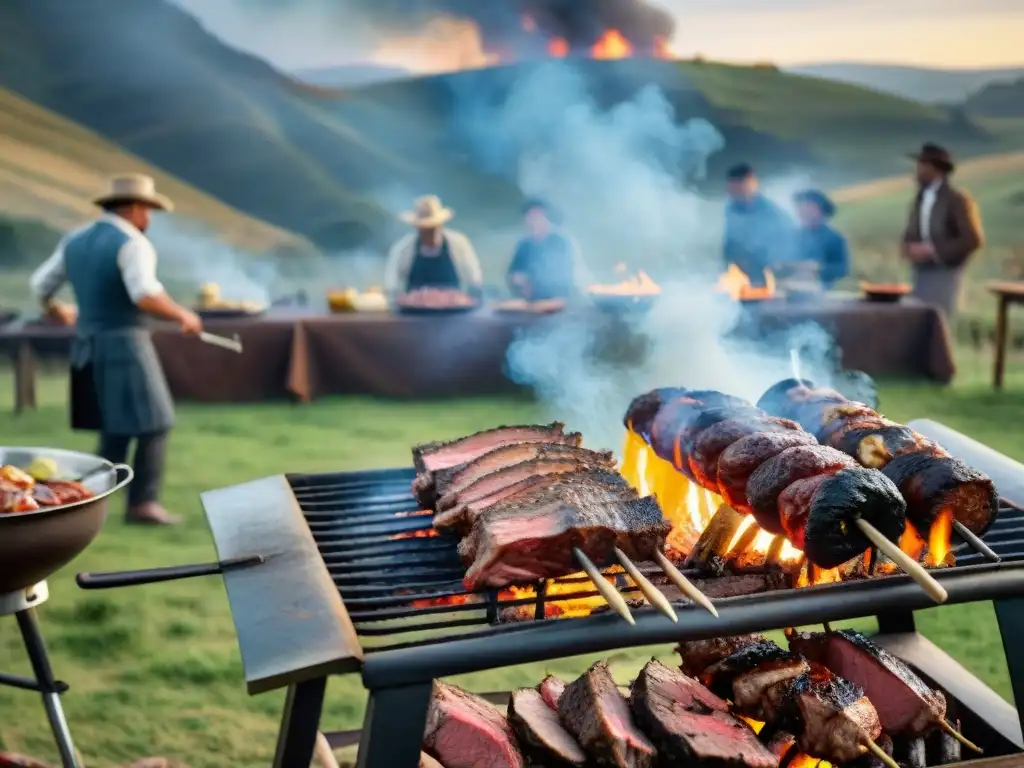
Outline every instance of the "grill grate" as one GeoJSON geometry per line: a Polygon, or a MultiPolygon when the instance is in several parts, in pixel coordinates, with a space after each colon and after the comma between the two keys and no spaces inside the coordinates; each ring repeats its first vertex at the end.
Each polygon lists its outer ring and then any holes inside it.
{"type": "MultiPolygon", "coordinates": [[[[493,631],[510,631],[545,617],[547,605],[565,606],[568,601],[593,598],[598,595],[585,577],[557,580],[569,590],[548,595],[544,581],[533,585],[533,593],[522,596],[506,590],[468,593],[462,583],[464,569],[457,555],[455,538],[425,534],[432,529],[430,513],[422,513],[409,488],[415,472],[410,468],[371,471],[291,476],[287,477],[332,579],[343,596],[346,610],[367,650],[390,650],[440,641],[456,632],[475,628],[493,631]],[[515,623],[500,623],[506,609],[518,609],[515,623]]],[[[1004,500],[999,518],[984,540],[1004,561],[1024,560],[1024,511],[1004,500]]],[[[961,542],[955,547],[958,568],[985,563],[984,557],[961,542]]],[[[617,588],[628,598],[640,598],[639,590],[620,579],[617,588]]],[[[653,579],[662,572],[653,566],[640,569],[653,579]]],[[[699,579],[702,574],[693,570],[688,575],[699,579]]]]}

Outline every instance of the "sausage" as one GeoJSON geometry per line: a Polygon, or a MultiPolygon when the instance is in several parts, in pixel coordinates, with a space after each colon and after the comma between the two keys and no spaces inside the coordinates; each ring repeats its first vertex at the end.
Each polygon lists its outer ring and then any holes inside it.
{"type": "Polygon", "coordinates": [[[800,432],[799,425],[791,421],[765,415],[753,417],[745,415],[720,421],[701,432],[693,442],[693,449],[689,456],[689,463],[692,474],[701,485],[713,490],[718,488],[718,465],[721,454],[736,441],[749,435],[757,433],[770,433],[786,431],[800,432]]]}
{"type": "Polygon", "coordinates": [[[990,528],[998,513],[998,495],[991,479],[955,458],[921,453],[911,453],[892,459],[882,471],[899,489],[906,501],[910,520],[921,531],[929,530],[937,515],[944,509],[951,510],[955,519],[975,534],[981,536],[990,528]]]}
{"type": "Polygon", "coordinates": [[[857,462],[849,456],[829,447],[814,444],[795,446],[782,451],[760,464],[750,476],[747,486],[747,502],[752,514],[763,529],[776,535],[785,533],[779,514],[779,495],[796,481],[817,476],[835,474],[841,470],[858,467],[857,462]]]}
{"type": "Polygon", "coordinates": [[[837,449],[855,458],[864,467],[882,469],[894,458],[906,454],[946,455],[944,451],[932,442],[905,426],[889,422],[879,426],[868,424],[856,424],[838,433],[833,443],[837,449]]]}
{"type": "MultiPolygon", "coordinates": [[[[696,479],[691,460],[695,450],[696,441],[707,431],[718,424],[728,420],[744,420],[756,423],[762,423],[764,419],[770,418],[766,413],[749,405],[741,407],[722,406],[705,408],[692,419],[687,424],[677,435],[676,442],[675,455],[686,470],[688,475],[696,479]]],[[[709,487],[713,490],[716,484],[712,483],[709,487]]]]}
{"type": "Polygon", "coordinates": [[[625,427],[647,440],[650,436],[651,425],[658,412],[667,402],[685,396],[687,389],[679,387],[663,387],[651,391],[633,399],[627,409],[623,422],[625,427]]]}
{"type": "Polygon", "coordinates": [[[689,465],[681,451],[683,438],[688,438],[692,426],[707,411],[718,409],[732,409],[744,412],[756,412],[753,406],[742,399],[716,392],[700,391],[691,391],[686,395],[671,401],[660,408],[652,423],[650,430],[650,444],[656,455],[669,462],[690,479],[694,479],[690,473],[689,465]]]}
{"type": "Polygon", "coordinates": [[[755,433],[739,439],[720,454],[718,465],[717,485],[722,496],[728,504],[738,511],[751,513],[747,501],[747,488],[749,479],[754,471],[766,461],[785,450],[796,446],[816,444],[814,436],[804,431],[785,431],[781,432],[755,433]]]}

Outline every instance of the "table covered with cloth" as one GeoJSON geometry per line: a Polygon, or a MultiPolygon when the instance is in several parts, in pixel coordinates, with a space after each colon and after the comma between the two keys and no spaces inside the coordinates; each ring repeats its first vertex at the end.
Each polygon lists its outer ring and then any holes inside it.
{"type": "MultiPolygon", "coordinates": [[[[486,309],[473,313],[435,317],[415,317],[381,313],[357,313],[333,316],[279,317],[208,322],[208,332],[241,338],[244,350],[241,355],[183,336],[175,327],[155,327],[153,339],[174,397],[181,401],[219,403],[290,399],[302,402],[329,395],[362,395],[403,398],[500,394],[514,391],[518,386],[507,377],[506,352],[518,333],[534,324],[564,322],[566,315],[539,316],[517,313],[498,313],[486,309]]],[[[950,335],[940,311],[912,301],[891,305],[828,299],[808,305],[774,301],[744,307],[740,333],[746,325],[764,333],[809,322],[817,322],[833,335],[842,351],[843,366],[877,376],[950,381],[955,372],[950,335]]],[[[35,381],[38,358],[65,359],[74,329],[42,325],[14,325],[0,330],[0,352],[11,358],[15,374],[15,409],[35,407],[35,381]]],[[[572,312],[574,321],[607,322],[607,315],[591,309],[572,312]]]]}

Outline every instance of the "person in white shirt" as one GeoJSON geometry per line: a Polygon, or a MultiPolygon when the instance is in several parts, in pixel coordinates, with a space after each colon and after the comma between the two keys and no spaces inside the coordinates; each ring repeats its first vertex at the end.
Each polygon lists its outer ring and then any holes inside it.
{"type": "Polygon", "coordinates": [[[94,201],[105,212],[98,220],[69,234],[31,278],[31,288],[50,317],[64,324],[78,326],[71,350],[71,428],[100,432],[98,453],[112,463],[125,463],[133,440],[135,444],[133,463],[135,478],[129,488],[126,522],[166,526],[180,522],[159,504],[168,435],[174,420],[173,400],[144,319],[146,315],[177,322],[185,334],[200,334],[203,325],[196,314],[171,299],[156,276],[157,254],[145,234],[152,210],[172,211],[172,201],[157,192],[152,178],[133,173],[112,178],[109,190],[94,201]],[[54,299],[57,292],[69,282],[77,303],[77,310],[54,299]]]}
{"type": "Polygon", "coordinates": [[[928,143],[917,153],[911,156],[916,162],[916,179],[919,186],[902,239],[902,254],[911,263],[914,285],[914,296],[943,310],[948,320],[953,321],[956,315],[965,267],[971,256],[984,245],[984,236],[980,213],[974,200],[967,193],[952,186],[948,180],[955,169],[955,164],[949,152],[938,145],[928,143]]]}

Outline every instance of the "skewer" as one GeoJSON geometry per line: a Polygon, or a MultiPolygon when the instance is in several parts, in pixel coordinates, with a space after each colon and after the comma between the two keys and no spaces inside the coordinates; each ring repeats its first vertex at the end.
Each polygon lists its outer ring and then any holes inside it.
{"type": "Polygon", "coordinates": [[[1001,558],[979,537],[964,526],[961,522],[954,520],[952,524],[954,531],[973,549],[991,562],[1000,562],[1001,558]]]}
{"type": "Polygon", "coordinates": [[[619,592],[606,581],[597,567],[579,548],[574,548],[574,555],[578,563],[588,575],[597,590],[609,606],[631,625],[636,625],[626,602],[619,592]]]}
{"type": "Polygon", "coordinates": [[[673,622],[678,624],[678,617],[670,602],[654,584],[642,574],[628,556],[616,547],[614,551],[618,560],[634,583],[635,583],[649,603],[673,622]]]}
{"type": "Polygon", "coordinates": [[[314,753],[317,761],[324,768],[340,768],[339,764],[333,753],[328,741],[322,732],[318,731],[316,740],[314,753]]]}
{"type": "Polygon", "coordinates": [[[891,560],[916,582],[936,603],[944,603],[948,598],[948,593],[922,566],[907,555],[895,544],[889,540],[875,527],[861,518],[857,518],[855,522],[863,534],[871,541],[874,546],[891,560]]]}
{"type": "Polygon", "coordinates": [[[879,746],[872,740],[865,736],[861,744],[874,754],[877,759],[890,768],[900,768],[899,764],[879,746]]]}
{"type": "Polygon", "coordinates": [[[682,594],[698,605],[704,608],[710,613],[717,618],[719,614],[709,598],[705,595],[683,575],[669,559],[662,552],[655,552],[656,561],[670,581],[680,590],[682,594]]]}
{"type": "Polygon", "coordinates": [[[983,750],[966,738],[960,733],[949,723],[943,717],[938,720],[939,727],[964,746],[973,751],[979,754],[983,754],[983,750]]]}

